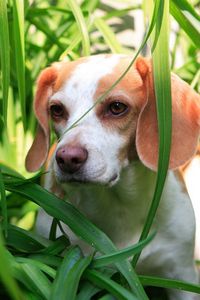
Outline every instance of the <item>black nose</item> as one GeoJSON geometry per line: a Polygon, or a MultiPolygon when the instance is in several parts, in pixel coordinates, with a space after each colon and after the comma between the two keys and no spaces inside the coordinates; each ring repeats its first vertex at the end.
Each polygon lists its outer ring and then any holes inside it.
{"type": "Polygon", "coordinates": [[[56,160],[59,167],[63,172],[73,173],[79,170],[86,161],[88,156],[88,154],[87,150],[79,146],[64,146],[57,150],[56,155],[56,160]]]}

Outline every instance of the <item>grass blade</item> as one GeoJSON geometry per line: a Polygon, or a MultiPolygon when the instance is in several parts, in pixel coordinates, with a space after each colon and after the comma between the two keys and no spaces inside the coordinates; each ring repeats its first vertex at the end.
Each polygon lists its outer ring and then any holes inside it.
{"type": "Polygon", "coordinates": [[[78,28],[82,35],[83,54],[85,56],[91,55],[90,54],[90,42],[87,27],[85,22],[84,17],[80,8],[76,1],[77,0],[68,0],[67,2],[74,16],[77,23],[78,28]]]}
{"type": "Polygon", "coordinates": [[[44,274],[36,265],[37,264],[23,263],[19,263],[15,262],[15,268],[13,265],[13,271],[14,277],[15,277],[27,287],[27,289],[42,296],[43,299],[49,300],[51,284],[49,279],[44,274]]]}
{"type": "Polygon", "coordinates": [[[39,261],[47,265],[53,267],[57,267],[55,268],[59,267],[62,261],[62,258],[58,256],[43,254],[44,253],[40,254],[42,253],[38,254],[33,254],[29,255],[29,258],[34,260],[39,261]]]}
{"type": "Polygon", "coordinates": [[[105,289],[116,297],[117,299],[122,300],[128,300],[126,299],[133,300],[139,299],[137,298],[127,290],[117,283],[104,274],[94,270],[88,270],[84,273],[84,277],[88,280],[90,281],[97,286],[101,288],[105,289]]]}
{"type": "Polygon", "coordinates": [[[22,0],[13,0],[13,29],[14,33],[15,55],[15,59],[17,75],[18,84],[19,96],[21,108],[22,117],[24,128],[26,127],[26,118],[25,97],[25,60],[24,39],[24,1],[22,0]]]}
{"type": "Polygon", "coordinates": [[[190,3],[186,0],[172,0],[180,10],[186,11],[190,13],[195,18],[200,21],[200,16],[191,4],[192,3],[190,3]]]}
{"type": "Polygon", "coordinates": [[[66,255],[58,271],[57,276],[54,283],[53,283],[51,296],[50,300],[58,300],[56,299],[65,300],[71,300],[75,299],[78,286],[80,278],[84,270],[87,268],[91,261],[92,257],[87,257],[83,258],[79,248],[75,247],[75,248],[71,249],[66,255]]]}
{"type": "Polygon", "coordinates": [[[96,18],[94,22],[94,23],[96,27],[102,35],[106,43],[109,47],[111,49],[112,53],[124,53],[124,49],[123,48],[117,40],[116,36],[115,35],[111,29],[102,18],[96,18]]]}
{"type": "Polygon", "coordinates": [[[5,128],[7,124],[7,116],[8,96],[9,89],[10,75],[10,63],[9,42],[9,31],[8,27],[7,8],[7,1],[5,0],[0,0],[0,53],[2,77],[2,83],[3,103],[3,117],[5,128]]]}
{"type": "Polygon", "coordinates": [[[200,294],[200,286],[198,285],[187,283],[182,281],[169,279],[157,277],[145,276],[139,276],[140,279],[143,285],[158,287],[166,288],[170,288],[182,290],[195,293],[200,294]]]}
{"type": "Polygon", "coordinates": [[[94,258],[93,263],[92,261],[92,266],[96,268],[105,266],[109,264],[113,264],[113,263],[121,260],[126,259],[135,254],[142,251],[145,246],[149,244],[152,240],[154,238],[155,234],[152,234],[146,239],[140,242],[135,245],[125,248],[114,253],[113,253],[107,255],[101,256],[94,258]]]}
{"type": "Polygon", "coordinates": [[[54,279],[56,275],[56,271],[51,267],[50,267],[47,265],[39,261],[32,259],[24,257],[15,257],[16,261],[16,262],[20,263],[31,264],[37,267],[42,271],[48,275],[52,278],[54,279]]]}
{"type": "Polygon", "coordinates": [[[10,246],[15,248],[13,249],[19,250],[23,252],[35,252],[40,251],[49,245],[50,241],[43,238],[39,238],[34,234],[18,227],[13,225],[9,225],[8,230],[8,235],[6,241],[7,246],[10,246]]]}
{"type": "Polygon", "coordinates": [[[68,241],[65,236],[61,236],[59,237],[53,242],[52,243],[52,244],[43,250],[40,251],[41,253],[49,255],[58,255],[58,254],[63,252],[66,248],[68,245],[68,241]]]}
{"type": "MultiPolygon", "coordinates": [[[[171,109],[171,78],[169,64],[169,5],[169,1],[167,0],[163,2],[164,10],[160,9],[161,13],[163,10],[163,15],[161,14],[158,15],[157,26],[161,27],[160,28],[159,33],[160,33],[159,37],[154,37],[157,39],[157,43],[153,53],[153,62],[154,76],[155,88],[157,111],[158,118],[159,140],[159,150],[158,169],[156,185],[154,194],[151,206],[140,238],[140,241],[144,240],[147,237],[154,219],[160,200],[166,177],[168,169],[169,160],[171,143],[172,114],[171,109]]],[[[134,267],[139,259],[140,254],[136,254],[132,262],[134,267]]],[[[162,0],[161,3],[162,6],[162,0]]]]}
{"type": "Polygon", "coordinates": [[[186,33],[197,47],[200,48],[200,24],[199,19],[194,23],[195,22],[191,22],[191,17],[188,17],[193,15],[188,14],[186,16],[186,13],[182,11],[181,10],[177,3],[177,1],[171,1],[170,4],[170,11],[173,16],[179,24],[180,26],[186,33]]]}

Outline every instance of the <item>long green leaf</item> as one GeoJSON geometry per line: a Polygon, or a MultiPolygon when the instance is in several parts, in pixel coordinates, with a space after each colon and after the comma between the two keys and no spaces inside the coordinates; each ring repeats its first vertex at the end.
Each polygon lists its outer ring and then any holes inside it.
{"type": "Polygon", "coordinates": [[[104,274],[94,270],[89,270],[89,269],[84,273],[84,277],[90,281],[94,284],[108,291],[120,300],[139,300],[136,297],[123,287],[114,281],[104,274]]]}
{"type": "Polygon", "coordinates": [[[6,129],[7,121],[7,116],[8,96],[9,89],[10,75],[10,57],[9,48],[10,50],[9,41],[8,18],[7,17],[7,1],[5,0],[0,0],[0,58],[1,62],[2,80],[3,100],[3,118],[5,127],[6,129]]]}
{"type": "Polygon", "coordinates": [[[64,259],[57,273],[57,275],[52,287],[51,298],[49,299],[54,300],[71,300],[75,299],[78,286],[80,278],[84,270],[87,268],[91,261],[92,257],[87,257],[83,258],[79,248],[75,247],[76,248],[73,248],[66,254],[64,259]]]}
{"type": "Polygon", "coordinates": [[[139,276],[140,279],[143,285],[148,286],[160,287],[165,288],[171,288],[175,289],[182,290],[195,293],[200,294],[200,285],[191,284],[189,283],[177,280],[168,279],[164,278],[148,276],[139,276]]]}
{"type": "Polygon", "coordinates": [[[59,256],[45,254],[41,253],[43,254],[32,254],[28,256],[29,258],[34,260],[39,261],[49,266],[56,267],[56,268],[59,267],[62,261],[62,258],[59,256]]]}
{"type": "Polygon", "coordinates": [[[39,252],[41,253],[49,255],[58,255],[58,254],[63,252],[66,248],[68,245],[68,241],[69,243],[68,238],[67,240],[65,236],[61,236],[59,237],[53,242],[52,243],[52,244],[43,250],[39,252]]]}
{"type": "Polygon", "coordinates": [[[187,14],[183,11],[182,11],[178,5],[177,1],[171,1],[170,4],[170,11],[173,16],[179,24],[180,26],[186,33],[197,47],[200,48],[200,24],[199,20],[196,20],[195,25],[192,21],[192,15],[187,14]]]}
{"type": "Polygon", "coordinates": [[[27,289],[39,295],[44,299],[49,300],[50,293],[51,283],[47,276],[35,265],[37,264],[25,263],[17,263],[16,260],[12,267],[13,269],[13,276],[18,280],[25,285],[27,289]]]}
{"type": "MultiPolygon", "coordinates": [[[[167,0],[163,3],[161,0],[160,5],[164,5],[164,9],[160,9],[156,25],[160,30],[155,32],[159,33],[159,37],[154,36],[156,40],[157,38],[157,43],[154,49],[153,56],[153,64],[155,88],[157,111],[158,122],[159,136],[159,150],[158,169],[156,185],[154,194],[150,209],[140,238],[140,241],[144,240],[147,237],[151,227],[159,204],[163,189],[168,169],[170,152],[171,142],[172,115],[171,108],[171,79],[169,63],[169,1],[167,0]]],[[[134,267],[139,259],[140,254],[136,254],[132,262],[134,267]]]]}
{"type": "Polygon", "coordinates": [[[113,53],[123,53],[124,51],[122,47],[118,41],[115,35],[111,29],[102,18],[96,18],[94,22],[94,23],[96,27],[102,35],[105,40],[106,43],[109,47],[113,53]]]}
{"type": "Polygon", "coordinates": [[[90,41],[86,24],[84,18],[84,17],[80,8],[76,0],[68,0],[67,2],[74,16],[77,23],[77,25],[82,35],[82,39],[83,51],[84,56],[88,56],[90,53],[90,41]]]}
{"type": "Polygon", "coordinates": [[[56,271],[51,267],[37,260],[32,259],[24,257],[15,257],[16,262],[20,263],[31,264],[34,266],[38,267],[39,269],[48,275],[52,278],[54,279],[56,275],[56,271]]]}
{"type": "Polygon", "coordinates": [[[196,10],[194,8],[191,3],[186,0],[173,0],[169,3],[173,2],[175,3],[177,7],[179,7],[180,10],[189,12],[193,17],[200,21],[200,14],[198,14],[196,10]]]}
{"type": "Polygon", "coordinates": [[[113,264],[113,263],[130,257],[137,253],[142,251],[144,247],[150,243],[153,238],[154,238],[155,234],[152,234],[146,239],[141,242],[137,243],[137,244],[123,249],[107,255],[95,257],[93,261],[92,266],[96,268],[99,267],[105,266],[109,264],[113,264]]]}
{"type": "Polygon", "coordinates": [[[22,118],[24,127],[26,127],[26,116],[25,95],[25,59],[24,38],[24,0],[13,0],[13,29],[14,33],[15,53],[15,59],[17,74],[19,96],[21,107],[22,118]]]}
{"type": "Polygon", "coordinates": [[[8,229],[8,235],[6,241],[7,246],[11,246],[14,248],[23,252],[33,252],[38,251],[43,249],[51,243],[50,241],[43,238],[39,237],[33,233],[26,231],[23,229],[16,226],[12,225],[9,224],[8,229]]]}

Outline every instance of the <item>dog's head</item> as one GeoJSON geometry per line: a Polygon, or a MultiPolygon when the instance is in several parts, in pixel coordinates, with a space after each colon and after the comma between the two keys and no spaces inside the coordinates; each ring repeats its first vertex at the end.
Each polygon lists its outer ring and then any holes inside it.
{"type": "MultiPolygon", "coordinates": [[[[59,139],[55,153],[54,168],[57,179],[62,182],[69,181],[82,181],[114,184],[118,180],[121,169],[128,165],[130,161],[138,158],[149,168],[156,170],[158,157],[158,133],[156,111],[151,62],[147,59],[138,58],[127,74],[106,97],[103,101],[99,103],[91,110],[90,109],[98,98],[105,93],[129,65],[131,58],[127,56],[117,55],[98,55],[86,58],[82,58],[74,62],[62,62],[54,64],[42,72],[38,79],[37,90],[34,104],[35,112],[39,124],[35,139],[26,159],[26,166],[29,171],[35,171],[43,165],[47,158],[49,147],[49,119],[52,119],[53,127],[59,139]],[[66,130],[78,120],[80,121],[70,130],[66,130]],[[85,114],[81,120],[78,119],[85,114]]],[[[173,120],[172,145],[170,160],[170,168],[176,168],[190,159],[195,152],[199,134],[200,120],[200,97],[188,85],[175,75],[172,75],[173,120]]]]}

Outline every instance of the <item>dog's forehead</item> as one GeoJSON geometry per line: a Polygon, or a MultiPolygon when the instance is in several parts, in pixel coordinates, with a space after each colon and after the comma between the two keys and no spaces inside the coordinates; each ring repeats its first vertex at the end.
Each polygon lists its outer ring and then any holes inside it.
{"type": "Polygon", "coordinates": [[[74,63],[70,63],[66,65],[64,71],[61,67],[60,74],[58,78],[57,89],[56,87],[57,92],[61,92],[65,97],[65,101],[69,100],[73,102],[81,98],[83,101],[90,100],[94,96],[100,81],[103,78],[107,75],[112,75],[115,68],[119,63],[122,56],[120,55],[96,55],[98,56],[93,56],[83,59],[79,60],[74,63]]]}
{"type": "Polygon", "coordinates": [[[93,97],[96,91],[99,82],[103,77],[112,73],[120,60],[120,56],[118,55],[104,56],[106,55],[101,55],[97,56],[91,57],[85,61],[77,65],[69,78],[64,85],[64,91],[73,98],[79,96],[83,98],[93,97]]]}

